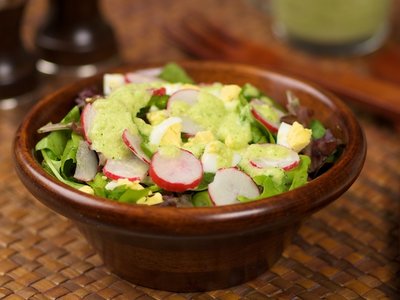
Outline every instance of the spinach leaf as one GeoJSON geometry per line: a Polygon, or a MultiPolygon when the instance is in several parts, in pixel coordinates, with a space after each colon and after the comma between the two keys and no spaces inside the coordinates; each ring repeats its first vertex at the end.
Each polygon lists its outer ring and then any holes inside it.
{"type": "Polygon", "coordinates": [[[130,189],[128,188],[119,198],[118,200],[121,202],[130,203],[135,203],[140,199],[149,195],[150,191],[148,188],[147,188],[140,190],[136,190],[130,189]]]}
{"type": "Polygon", "coordinates": [[[76,154],[78,149],[79,143],[82,139],[82,137],[75,133],[71,133],[71,137],[66,144],[63,154],[61,158],[61,174],[65,177],[72,177],[75,170],[76,164],[76,154]]]}
{"type": "Polygon", "coordinates": [[[47,153],[51,158],[60,160],[63,154],[66,145],[69,138],[69,134],[65,131],[55,131],[50,133],[50,134],[43,138],[36,144],[35,149],[36,151],[47,150],[51,151],[51,154],[47,153]]]}
{"type": "Polygon", "coordinates": [[[314,119],[315,120],[312,120],[310,124],[310,128],[312,131],[312,137],[313,139],[317,139],[321,138],[325,135],[326,131],[326,130],[323,124],[319,121],[314,119]]]}
{"type": "Polygon", "coordinates": [[[45,162],[47,166],[48,170],[51,170],[52,175],[62,182],[76,189],[79,189],[85,185],[69,180],[65,179],[60,173],[59,170],[61,166],[61,161],[57,160],[53,160],[49,155],[50,150],[46,149],[42,149],[44,150],[41,150],[41,153],[45,162]]]}
{"type": "Polygon", "coordinates": [[[194,83],[193,79],[187,74],[185,70],[175,63],[167,63],[163,68],[159,77],[160,78],[169,82],[174,83],[187,83],[191,84],[194,83]]]}
{"type": "Polygon", "coordinates": [[[285,186],[282,182],[282,184],[278,184],[274,182],[271,176],[263,175],[258,175],[253,178],[253,179],[257,185],[261,186],[263,189],[262,193],[257,197],[253,198],[249,198],[242,196],[238,196],[238,200],[242,202],[246,202],[259,200],[279,194],[285,192],[285,186]]]}
{"type": "Polygon", "coordinates": [[[61,121],[60,123],[67,124],[67,123],[78,122],[80,121],[80,111],[78,106],[74,106],[61,121]]]}
{"type": "Polygon", "coordinates": [[[255,98],[259,98],[257,97],[261,96],[261,92],[254,86],[248,83],[247,83],[245,84],[244,84],[240,93],[239,96],[240,97],[244,98],[246,101],[247,102],[255,98]]]}
{"type": "Polygon", "coordinates": [[[308,180],[308,170],[311,163],[311,159],[308,156],[304,155],[300,155],[300,162],[298,166],[292,170],[286,171],[286,175],[288,182],[290,185],[288,189],[291,190],[306,184],[308,180]]]}
{"type": "Polygon", "coordinates": [[[192,196],[191,200],[192,204],[196,207],[206,207],[213,206],[212,202],[209,196],[208,191],[202,191],[197,193],[196,193],[192,196]]]}
{"type": "Polygon", "coordinates": [[[147,106],[147,108],[151,107],[153,105],[155,106],[159,109],[166,109],[167,105],[167,104],[169,97],[168,95],[152,95],[147,106]]]}
{"type": "Polygon", "coordinates": [[[208,185],[214,180],[215,174],[213,173],[206,173],[208,172],[204,173],[202,180],[199,185],[194,191],[201,191],[206,190],[208,189],[208,185]]]}
{"type": "Polygon", "coordinates": [[[90,182],[88,182],[89,185],[94,191],[95,196],[106,197],[106,191],[105,186],[106,186],[108,182],[104,175],[101,173],[97,173],[94,179],[90,182]]]}

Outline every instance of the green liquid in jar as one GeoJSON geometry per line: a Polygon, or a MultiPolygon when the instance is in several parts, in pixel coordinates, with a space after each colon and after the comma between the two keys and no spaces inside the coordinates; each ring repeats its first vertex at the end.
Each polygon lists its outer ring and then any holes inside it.
{"type": "Polygon", "coordinates": [[[288,38],[293,38],[307,42],[318,44],[333,45],[351,43],[370,39],[376,34],[385,29],[391,0],[273,0],[272,5],[276,23],[288,38]]]}

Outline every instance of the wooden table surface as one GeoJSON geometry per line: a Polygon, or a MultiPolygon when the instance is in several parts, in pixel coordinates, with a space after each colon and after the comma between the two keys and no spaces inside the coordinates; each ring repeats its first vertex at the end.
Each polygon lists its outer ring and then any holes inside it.
{"type": "MultiPolygon", "coordinates": [[[[46,208],[33,198],[21,184],[15,172],[11,155],[14,132],[32,103],[26,103],[13,110],[0,112],[0,299],[11,299],[258,299],[276,298],[281,299],[400,299],[399,269],[400,171],[400,151],[399,132],[395,125],[363,111],[359,106],[354,108],[368,140],[368,153],[363,171],[350,190],[332,204],[314,215],[303,224],[293,242],[285,251],[278,263],[258,278],[245,284],[225,290],[202,293],[180,294],[152,290],[131,284],[117,277],[104,268],[99,258],[69,221],[46,208]]],[[[244,0],[204,0],[200,1],[172,0],[115,0],[102,2],[104,13],[116,31],[123,60],[130,62],[155,61],[168,61],[188,58],[165,37],[163,27],[180,20],[194,12],[200,12],[211,19],[223,24],[233,32],[258,41],[288,54],[291,59],[316,64],[326,68],[352,68],[362,73],[396,83],[400,83],[400,68],[394,68],[400,64],[400,27],[394,28],[390,41],[375,54],[360,58],[339,58],[313,57],[291,48],[272,37],[267,17],[244,0]]],[[[46,3],[42,0],[30,1],[24,23],[24,41],[32,50],[32,38],[46,8],[46,3]]],[[[36,92],[35,99],[77,79],[57,76],[53,77],[43,76],[36,92]]],[[[394,17],[394,23],[400,23],[394,17]]]]}

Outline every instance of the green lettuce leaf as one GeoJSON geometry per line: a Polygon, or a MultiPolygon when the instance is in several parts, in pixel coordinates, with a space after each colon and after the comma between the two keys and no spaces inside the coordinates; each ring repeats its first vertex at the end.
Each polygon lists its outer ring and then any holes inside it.
{"type": "Polygon", "coordinates": [[[61,166],[61,161],[57,160],[53,160],[49,155],[50,150],[46,149],[42,149],[44,150],[41,150],[41,153],[45,162],[47,170],[50,170],[52,175],[62,182],[74,188],[79,189],[84,186],[84,185],[71,180],[66,179],[61,175],[59,171],[61,166]]]}
{"type": "Polygon", "coordinates": [[[211,199],[210,199],[208,191],[206,190],[207,191],[202,191],[194,194],[191,199],[192,204],[196,207],[206,207],[213,206],[211,199]]]}
{"type": "Polygon", "coordinates": [[[308,180],[308,170],[311,163],[311,158],[305,155],[300,155],[300,161],[299,165],[295,168],[286,172],[287,183],[289,187],[288,190],[292,190],[296,188],[306,184],[308,180]]]}
{"type": "Polygon", "coordinates": [[[167,63],[163,68],[159,77],[160,78],[169,82],[174,83],[187,83],[191,84],[194,83],[193,79],[187,74],[185,70],[175,63],[167,63]]]}

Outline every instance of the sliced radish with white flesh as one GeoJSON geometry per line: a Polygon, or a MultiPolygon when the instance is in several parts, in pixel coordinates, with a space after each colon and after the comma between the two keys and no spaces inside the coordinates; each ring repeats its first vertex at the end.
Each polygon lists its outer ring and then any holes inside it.
{"type": "Polygon", "coordinates": [[[148,165],[138,158],[133,155],[129,158],[125,159],[108,159],[103,169],[103,172],[105,176],[113,180],[124,179],[128,179],[129,181],[133,181],[142,180],[146,175],[148,171],[148,165]]]}
{"type": "Polygon", "coordinates": [[[236,168],[232,167],[218,170],[215,175],[213,182],[208,186],[208,190],[210,197],[212,201],[216,206],[227,205],[231,204],[240,203],[237,199],[238,196],[243,196],[247,198],[254,198],[259,196],[260,192],[257,186],[250,176],[236,168]]]}
{"type": "Polygon", "coordinates": [[[91,103],[87,103],[82,112],[81,121],[81,125],[83,129],[83,132],[85,140],[90,144],[91,144],[91,141],[89,137],[89,133],[91,128],[96,114],[96,110],[95,109],[91,103]]]}
{"type": "Polygon", "coordinates": [[[173,155],[169,153],[165,153],[161,150],[157,151],[153,156],[150,165],[149,174],[154,183],[166,191],[179,192],[184,192],[184,191],[196,188],[201,182],[203,175],[203,169],[200,161],[190,152],[182,149],[177,148],[173,155]]]}
{"type": "Polygon", "coordinates": [[[97,172],[98,168],[98,158],[95,151],[91,150],[89,144],[85,141],[81,140],[79,143],[76,155],[76,168],[73,177],[78,180],[86,182],[93,180],[97,172]]]}
{"type": "MultiPolygon", "coordinates": [[[[199,90],[193,89],[180,89],[172,94],[168,100],[167,105],[167,110],[171,111],[171,108],[174,102],[183,102],[191,106],[195,105],[197,103],[199,94],[199,90]]],[[[204,130],[203,128],[187,116],[179,116],[182,120],[182,132],[186,133],[190,135],[194,135],[198,132],[204,130]]]]}
{"type": "Polygon", "coordinates": [[[140,159],[144,162],[148,164],[150,164],[150,160],[151,160],[146,153],[145,154],[141,147],[142,139],[140,135],[136,134],[135,135],[130,133],[127,129],[125,129],[122,135],[122,139],[126,146],[140,159]]]}
{"type": "Polygon", "coordinates": [[[257,147],[260,147],[260,153],[262,150],[262,154],[252,159],[249,159],[251,165],[255,167],[260,168],[277,167],[287,171],[295,167],[299,164],[300,160],[298,153],[284,146],[276,144],[257,144],[257,147]]]}
{"type": "Polygon", "coordinates": [[[257,120],[271,132],[275,134],[278,130],[280,124],[280,120],[284,113],[280,110],[258,99],[255,99],[250,102],[252,116],[257,120]]]}
{"type": "Polygon", "coordinates": [[[176,101],[186,102],[189,106],[191,106],[197,103],[199,94],[199,90],[193,89],[180,89],[172,94],[169,99],[167,105],[167,109],[169,109],[172,104],[176,101]]]}

